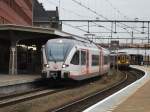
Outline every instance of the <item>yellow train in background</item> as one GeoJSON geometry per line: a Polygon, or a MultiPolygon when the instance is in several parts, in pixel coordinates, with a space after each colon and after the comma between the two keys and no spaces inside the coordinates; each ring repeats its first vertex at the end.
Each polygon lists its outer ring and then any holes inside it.
{"type": "Polygon", "coordinates": [[[130,55],[129,55],[125,52],[120,52],[116,53],[111,53],[110,56],[111,67],[114,67],[112,66],[120,68],[121,69],[128,69],[128,68],[130,64],[130,55]]]}

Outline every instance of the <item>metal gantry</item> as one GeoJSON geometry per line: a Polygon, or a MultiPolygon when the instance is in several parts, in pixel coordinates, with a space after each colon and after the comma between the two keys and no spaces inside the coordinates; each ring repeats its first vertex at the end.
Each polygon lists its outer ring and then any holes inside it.
{"type": "MultiPolygon", "coordinates": [[[[149,32],[149,25],[150,21],[141,20],[137,20],[138,19],[134,20],[58,20],[63,23],[63,22],[67,23],[71,22],[69,23],[75,23],[75,24],[83,22],[81,23],[87,23],[87,32],[84,28],[85,33],[93,34],[100,33],[98,34],[102,34],[104,33],[109,34],[108,38],[107,38],[105,39],[125,39],[128,37],[119,37],[117,38],[113,37],[113,34],[117,34],[124,33],[129,34],[131,38],[127,38],[130,39],[131,39],[131,44],[135,43],[133,41],[137,39],[138,40],[147,40],[147,44],[149,44],[150,43],[149,32]],[[107,28],[107,31],[97,32],[91,31],[92,28],[90,28],[90,23],[92,23],[97,24],[98,28],[100,25],[97,23],[103,23],[103,24],[107,23],[110,24],[109,28],[107,28]],[[131,26],[132,23],[137,23],[142,25],[142,27],[134,27],[134,25],[131,26]],[[139,34],[144,35],[143,37],[139,38],[134,35],[139,34]],[[119,29],[126,30],[123,32],[124,31],[119,31],[119,29]],[[131,31],[127,30],[130,29],[131,31]],[[146,30],[147,27],[147,32],[146,30]],[[130,26],[129,24],[130,22],[130,26]],[[141,30],[142,28],[142,32],[141,30]]],[[[98,36],[94,35],[97,37],[93,37],[91,38],[95,39],[93,38],[98,39],[98,37],[102,37],[100,36],[98,36]]],[[[103,26],[106,30],[106,26],[102,25],[100,26],[103,26]]],[[[55,21],[49,21],[52,22],[57,22],[55,21]]],[[[106,38],[101,38],[99,39],[104,39],[106,38]]],[[[105,36],[101,36],[103,37],[105,37],[105,36]]]]}

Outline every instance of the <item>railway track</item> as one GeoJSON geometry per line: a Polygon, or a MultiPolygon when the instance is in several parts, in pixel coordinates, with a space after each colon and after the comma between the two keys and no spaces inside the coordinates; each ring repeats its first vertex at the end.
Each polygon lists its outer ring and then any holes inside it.
{"type": "Polygon", "coordinates": [[[39,88],[37,89],[36,89],[29,91],[21,93],[9,95],[3,96],[0,97],[0,107],[8,106],[14,104],[22,102],[29,100],[31,100],[35,98],[38,98],[44,96],[53,94],[61,91],[65,90],[65,88],[59,89],[49,89],[43,88],[39,88]]]}
{"type": "Polygon", "coordinates": [[[0,96],[0,100],[2,100],[15,97],[27,94],[34,92],[41,91],[47,88],[37,88],[35,89],[28,90],[24,92],[21,92],[11,93],[4,95],[0,96]]]}
{"type": "MultiPolygon", "coordinates": [[[[63,81],[63,83],[58,81],[50,81],[50,83],[46,80],[44,84],[44,86],[39,85],[42,87],[31,89],[30,91],[30,89],[26,91],[17,93],[8,93],[10,94],[0,96],[0,107],[10,106],[11,105],[19,103],[30,100],[44,96],[49,95],[51,95],[59,92],[64,91],[71,88],[78,87],[82,85],[84,85],[90,82],[90,80],[84,81],[81,83],[74,84],[76,83],[74,82],[67,81],[63,81]],[[68,84],[70,85],[65,85],[68,84]],[[65,87],[66,86],[68,87],[65,87]]],[[[95,79],[93,79],[93,82],[97,80],[95,79]]]]}
{"type": "MultiPolygon", "coordinates": [[[[65,103],[57,108],[57,105],[56,108],[50,108],[52,109],[47,111],[50,112],[79,112],[84,110],[94,104],[107,97],[117,91],[131,83],[136,80],[140,78],[141,77],[141,73],[139,70],[138,72],[134,70],[129,70],[131,71],[123,71],[124,73],[125,78],[119,82],[114,85],[104,89],[100,91],[90,95],[84,97],[84,99],[82,96],[82,99],[78,99],[73,101],[69,100],[71,101],[69,103],[65,103]]],[[[56,94],[59,92],[64,91],[68,89],[77,88],[84,85],[88,85],[86,84],[92,81],[86,81],[81,84],[73,85],[75,84],[69,86],[69,87],[64,86],[63,84],[61,85],[49,87],[49,89],[46,88],[42,88],[29,91],[25,93],[13,94],[1,97],[0,98],[0,107],[4,107],[12,105],[21,103],[22,102],[30,100],[41,97],[48,95],[56,94]]],[[[98,79],[95,79],[91,82],[94,82],[98,79]]]]}
{"type": "Polygon", "coordinates": [[[124,80],[121,80],[123,81],[117,83],[114,85],[104,89],[96,93],[92,94],[91,95],[75,101],[68,103],[70,104],[65,104],[65,105],[59,108],[53,110],[49,110],[49,112],[80,112],[91,106],[96,103],[111,95],[121,89],[125,87],[130,84],[139,79],[143,76],[141,71],[138,70],[138,71],[134,69],[130,69],[129,71],[121,71],[123,72],[125,76],[124,80]]]}
{"type": "MultiPolygon", "coordinates": [[[[47,80],[45,84],[43,85],[46,85],[38,88],[35,88],[30,90],[24,91],[26,92],[13,93],[1,96],[0,97],[0,107],[10,106],[11,105],[23,102],[29,100],[33,100],[33,99],[48,95],[51,95],[59,92],[64,91],[71,88],[78,87],[81,85],[84,85],[90,81],[88,79],[87,81],[83,81],[83,83],[74,84],[74,82],[70,82],[69,80],[69,83],[64,81],[64,83],[58,81],[50,82],[49,84],[47,80]],[[65,84],[69,84],[68,86],[65,84]],[[59,83],[61,84],[58,84],[59,83]],[[68,87],[65,87],[66,86],[68,87]]],[[[92,80],[95,81],[95,79],[92,80]]]]}

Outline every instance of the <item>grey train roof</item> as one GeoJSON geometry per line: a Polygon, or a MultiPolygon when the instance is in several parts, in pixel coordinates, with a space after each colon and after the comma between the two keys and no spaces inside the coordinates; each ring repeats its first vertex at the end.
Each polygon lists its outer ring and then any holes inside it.
{"type": "Polygon", "coordinates": [[[72,45],[77,45],[75,44],[87,47],[97,48],[97,46],[95,44],[88,42],[89,43],[80,41],[74,39],[70,39],[60,38],[58,39],[54,39],[48,40],[47,44],[48,43],[51,43],[59,41],[61,41],[61,40],[65,43],[72,43],[72,45]]]}

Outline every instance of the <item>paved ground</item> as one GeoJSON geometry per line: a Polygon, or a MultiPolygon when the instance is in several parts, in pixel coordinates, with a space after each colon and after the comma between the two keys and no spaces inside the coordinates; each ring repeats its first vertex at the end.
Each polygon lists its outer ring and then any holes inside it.
{"type": "MultiPolygon", "coordinates": [[[[118,106],[115,110],[112,111],[115,112],[150,112],[150,81],[148,82],[142,87],[138,90],[137,91],[137,92],[130,97],[124,102],[118,106]]],[[[150,66],[148,67],[144,66],[146,67],[141,66],[140,68],[141,68],[149,72],[149,76],[150,74],[150,66]]]]}
{"type": "Polygon", "coordinates": [[[26,75],[6,75],[0,74],[0,87],[3,86],[5,86],[10,85],[23,83],[28,82],[32,82],[32,81],[40,79],[40,75],[35,75],[31,74],[30,76],[30,74],[26,75]]]}

